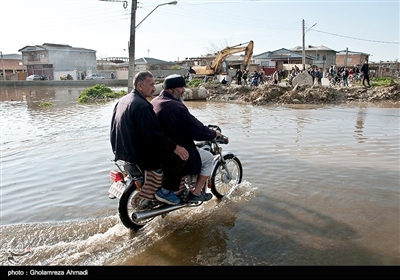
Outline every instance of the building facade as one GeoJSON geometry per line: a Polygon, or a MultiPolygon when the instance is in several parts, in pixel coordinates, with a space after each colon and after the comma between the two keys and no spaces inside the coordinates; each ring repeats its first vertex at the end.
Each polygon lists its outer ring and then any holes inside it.
{"type": "Polygon", "coordinates": [[[69,45],[53,44],[46,43],[42,45],[27,46],[19,50],[22,54],[22,63],[26,66],[27,76],[35,74],[40,76],[44,76],[48,79],[53,80],[59,80],[61,76],[70,74],[73,78],[79,80],[92,73],[97,71],[96,52],[95,50],[71,47],[69,45]]]}
{"type": "Polygon", "coordinates": [[[336,65],[339,67],[349,67],[347,68],[353,67],[356,65],[360,66],[366,61],[364,60],[369,60],[369,58],[370,54],[346,50],[341,50],[343,51],[339,51],[336,55],[336,65]]]}
{"type": "Polygon", "coordinates": [[[22,56],[19,54],[2,54],[1,52],[1,67],[2,71],[0,71],[0,80],[24,80],[26,75],[26,67],[23,65],[22,60],[22,56]]]}
{"type": "MultiPolygon", "coordinates": [[[[324,73],[326,73],[330,66],[336,64],[336,59],[337,51],[334,50],[322,45],[318,46],[308,45],[306,46],[305,47],[305,53],[306,57],[311,57],[312,61],[309,65],[306,58],[306,70],[309,67],[315,66],[323,70],[324,73]]],[[[290,50],[297,52],[298,54],[302,54],[302,46],[298,46],[293,48],[290,50]]]]}

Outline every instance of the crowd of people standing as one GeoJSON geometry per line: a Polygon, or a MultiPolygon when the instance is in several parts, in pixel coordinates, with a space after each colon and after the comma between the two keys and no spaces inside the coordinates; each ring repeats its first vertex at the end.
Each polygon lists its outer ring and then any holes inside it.
{"type": "Polygon", "coordinates": [[[265,83],[265,74],[263,70],[259,71],[255,70],[251,73],[250,74],[248,70],[245,70],[237,69],[234,77],[236,80],[236,84],[239,85],[245,85],[245,86],[249,85],[249,81],[251,86],[257,86],[265,83]]]}
{"type": "Polygon", "coordinates": [[[255,86],[262,85],[266,83],[267,83],[268,78],[271,78],[274,84],[278,84],[281,80],[283,78],[284,74],[283,70],[279,69],[275,70],[275,72],[270,76],[266,77],[265,73],[262,69],[258,71],[254,70],[253,72],[248,72],[250,71],[246,70],[237,69],[234,77],[236,80],[236,84],[239,85],[243,85],[248,86],[246,85],[255,86]]]}
{"type": "MultiPolygon", "coordinates": [[[[312,84],[322,86],[322,78],[325,76],[330,82],[330,84],[345,86],[349,86],[349,83],[355,80],[362,81],[363,86],[370,87],[369,69],[368,60],[365,60],[364,64],[361,67],[357,64],[352,67],[346,67],[344,66],[338,67],[333,63],[328,69],[326,74],[322,68],[316,66],[310,67],[306,70],[312,78],[312,84]]],[[[252,86],[258,86],[266,83],[277,84],[281,82],[285,75],[283,69],[276,69],[270,76],[265,76],[265,72],[263,70],[250,72],[246,70],[237,69],[234,76],[228,78],[235,80],[237,85],[252,86]]],[[[286,82],[290,84],[294,77],[296,77],[301,71],[297,65],[294,65],[287,75],[286,82]]],[[[229,80],[225,83],[229,85],[230,81],[229,80]]]]}
{"type": "Polygon", "coordinates": [[[321,69],[315,66],[316,67],[311,67],[308,69],[308,73],[311,75],[312,79],[313,86],[315,83],[316,80],[318,85],[322,85],[323,71],[322,73],[321,69]]]}
{"type": "Polygon", "coordinates": [[[362,85],[364,86],[371,87],[370,83],[369,72],[369,67],[368,60],[365,60],[364,64],[363,64],[360,69],[359,65],[355,64],[354,66],[350,68],[342,66],[342,67],[337,68],[336,65],[331,65],[328,71],[330,78],[335,80],[337,84],[340,84],[344,86],[349,86],[349,79],[354,80],[358,80],[362,81],[362,85]]]}

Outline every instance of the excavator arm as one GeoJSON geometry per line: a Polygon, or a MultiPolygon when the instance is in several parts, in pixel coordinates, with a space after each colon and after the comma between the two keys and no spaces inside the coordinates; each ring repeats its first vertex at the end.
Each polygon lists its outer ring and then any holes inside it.
{"type": "Polygon", "coordinates": [[[235,53],[241,52],[245,52],[243,63],[243,69],[247,69],[249,65],[250,60],[253,53],[254,41],[249,41],[251,42],[239,44],[234,46],[228,47],[218,52],[217,55],[210,66],[193,66],[192,69],[196,71],[196,74],[206,75],[210,75],[219,74],[221,70],[224,59],[228,56],[235,53]],[[247,44],[246,47],[242,45],[247,44]]]}
{"type": "Polygon", "coordinates": [[[251,59],[253,52],[254,42],[252,41],[250,41],[245,50],[245,53],[243,63],[243,70],[248,70],[251,59]]]}

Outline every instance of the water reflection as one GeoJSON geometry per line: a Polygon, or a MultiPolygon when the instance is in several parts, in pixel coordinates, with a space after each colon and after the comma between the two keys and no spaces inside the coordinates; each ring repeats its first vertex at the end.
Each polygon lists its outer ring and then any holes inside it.
{"type": "Polygon", "coordinates": [[[229,231],[234,227],[238,212],[245,201],[240,201],[240,194],[235,194],[233,200],[227,199],[219,203],[215,201],[211,202],[206,209],[200,211],[186,209],[169,216],[163,224],[162,232],[167,233],[162,239],[148,245],[145,251],[127,256],[123,261],[119,260],[118,264],[123,265],[174,265],[178,263],[182,265],[229,265],[245,263],[249,260],[244,255],[231,258],[237,250],[231,247],[233,241],[229,235],[229,231]],[[169,222],[173,220],[173,224],[169,222]]]}
{"type": "Polygon", "coordinates": [[[21,101],[26,102],[28,108],[34,110],[43,109],[40,105],[44,101],[53,103],[55,105],[59,105],[64,106],[72,102],[76,102],[77,99],[82,91],[87,88],[78,88],[56,87],[2,87],[0,94],[0,101],[21,101]]]}
{"type": "Polygon", "coordinates": [[[299,111],[298,117],[297,115],[296,117],[296,121],[297,125],[296,129],[297,137],[295,141],[296,143],[300,142],[300,141],[302,137],[302,130],[303,130],[305,125],[309,122],[308,115],[307,111],[299,111]]]}
{"type": "Polygon", "coordinates": [[[356,123],[355,128],[356,128],[354,132],[356,133],[355,136],[355,137],[359,143],[364,143],[366,138],[364,137],[363,136],[363,131],[366,113],[365,112],[366,109],[364,107],[360,107],[358,110],[356,123]]]}
{"type": "MultiPolygon", "coordinates": [[[[79,96],[88,87],[43,87],[39,86],[31,87],[22,87],[0,87],[0,101],[9,101],[26,102],[28,108],[33,109],[40,109],[40,104],[45,101],[47,102],[51,102],[56,105],[60,105],[63,106],[76,103],[79,96]]],[[[113,87],[110,89],[117,91],[126,90],[126,87],[113,87]]]]}

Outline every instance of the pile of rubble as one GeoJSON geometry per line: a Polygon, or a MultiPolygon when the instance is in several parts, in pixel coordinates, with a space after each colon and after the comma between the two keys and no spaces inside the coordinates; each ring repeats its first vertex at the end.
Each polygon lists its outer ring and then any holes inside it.
{"type": "Polygon", "coordinates": [[[231,85],[229,86],[218,84],[203,84],[207,93],[207,100],[214,101],[224,101],[249,103],[255,105],[278,104],[335,104],[357,102],[388,102],[400,105],[400,85],[397,83],[392,85],[367,88],[362,86],[338,87],[307,85],[297,85],[293,87],[289,86],[275,85],[266,84],[256,87],[231,85]]]}

